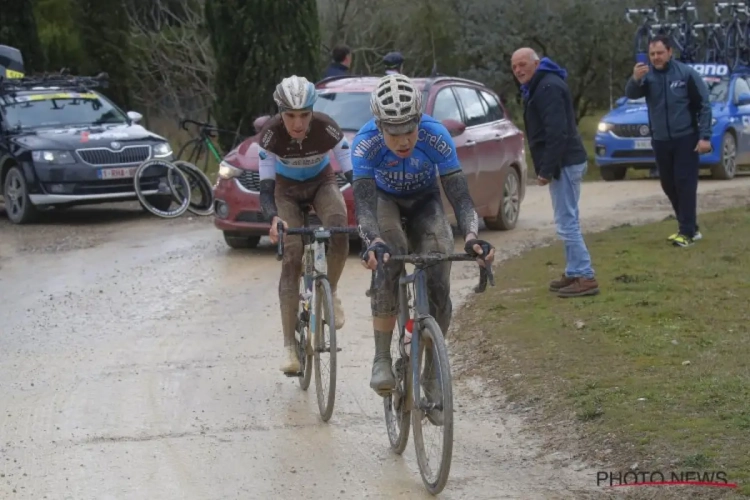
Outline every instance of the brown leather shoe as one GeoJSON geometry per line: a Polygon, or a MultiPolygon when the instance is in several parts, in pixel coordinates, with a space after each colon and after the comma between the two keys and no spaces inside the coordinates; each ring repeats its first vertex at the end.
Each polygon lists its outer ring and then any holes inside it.
{"type": "Polygon", "coordinates": [[[596,295],[600,292],[596,278],[586,278],[580,277],[573,279],[572,283],[565,287],[560,288],[557,293],[559,297],[567,298],[570,297],[575,297],[596,295]]]}
{"type": "Polygon", "coordinates": [[[561,289],[566,287],[572,284],[575,280],[575,278],[568,277],[562,273],[561,278],[553,280],[549,283],[549,291],[553,292],[557,292],[561,289]]]}

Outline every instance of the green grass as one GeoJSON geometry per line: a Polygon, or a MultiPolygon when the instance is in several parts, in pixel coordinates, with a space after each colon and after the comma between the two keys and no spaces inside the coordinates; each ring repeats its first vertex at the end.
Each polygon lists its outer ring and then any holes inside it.
{"type": "Polygon", "coordinates": [[[561,244],[535,250],[497,267],[497,286],[472,301],[457,317],[461,332],[482,335],[482,347],[476,350],[457,333],[456,350],[471,349],[465,355],[501,383],[511,402],[537,410],[541,430],[565,420],[578,429],[591,459],[597,455],[592,450],[612,449],[606,459],[621,471],[638,461],[641,470],[724,470],[743,495],[750,496],[750,267],[750,208],[741,208],[700,216],[706,239],[687,249],[671,247],[664,239],[676,229],[675,220],[639,227],[624,227],[586,236],[602,293],[592,298],[562,299],[547,291],[548,280],[558,277],[565,267],[561,244]]]}

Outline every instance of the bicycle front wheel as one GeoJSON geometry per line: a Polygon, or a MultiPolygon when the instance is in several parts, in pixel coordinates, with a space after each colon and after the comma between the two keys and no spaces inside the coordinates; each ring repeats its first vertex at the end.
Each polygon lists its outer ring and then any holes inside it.
{"type": "Polygon", "coordinates": [[[437,384],[426,384],[424,378],[420,386],[420,401],[416,401],[411,413],[416,455],[423,483],[429,492],[434,495],[440,493],[446,485],[451,466],[453,442],[453,412],[452,379],[447,351],[442,331],[437,323],[431,316],[422,321],[419,335],[412,338],[412,375],[415,387],[420,380],[424,361],[428,356],[432,356],[433,369],[437,379],[437,384]],[[443,435],[438,435],[434,442],[425,446],[425,431],[431,423],[435,430],[441,430],[443,435]],[[423,409],[426,404],[435,405],[436,409],[423,409]],[[428,457],[427,450],[436,452],[434,457],[428,457]],[[414,348],[415,338],[418,345],[414,348]]]}
{"type": "Polygon", "coordinates": [[[316,302],[314,308],[314,321],[315,329],[313,336],[315,377],[317,398],[320,413],[323,421],[327,422],[332,415],[335,399],[337,364],[337,349],[336,332],[332,293],[329,282],[324,276],[317,280],[316,302]]]}
{"type": "Polygon", "coordinates": [[[726,62],[732,71],[739,65],[741,58],[740,54],[741,50],[741,36],[735,23],[728,28],[726,33],[725,48],[726,62]]]}

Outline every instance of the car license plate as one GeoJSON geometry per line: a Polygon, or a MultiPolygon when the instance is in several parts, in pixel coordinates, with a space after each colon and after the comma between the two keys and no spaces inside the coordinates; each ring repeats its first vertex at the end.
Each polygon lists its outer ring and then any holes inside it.
{"type": "Polygon", "coordinates": [[[115,179],[130,178],[134,177],[135,172],[138,167],[129,167],[127,168],[114,168],[100,169],[98,172],[98,179],[115,179]]]}
{"type": "Polygon", "coordinates": [[[643,150],[648,149],[652,149],[651,142],[650,140],[635,140],[635,149],[643,150]]]}

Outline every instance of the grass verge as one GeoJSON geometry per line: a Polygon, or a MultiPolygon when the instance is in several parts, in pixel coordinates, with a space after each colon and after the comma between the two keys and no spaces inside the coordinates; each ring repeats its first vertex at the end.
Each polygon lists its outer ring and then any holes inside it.
{"type": "MultiPolygon", "coordinates": [[[[750,496],[750,309],[747,305],[750,293],[750,208],[741,208],[700,216],[706,239],[685,250],[668,245],[664,238],[675,230],[675,220],[639,227],[624,227],[586,236],[602,291],[598,297],[564,300],[547,291],[547,281],[560,275],[565,266],[561,244],[534,250],[501,266],[496,272],[498,285],[467,304],[455,320],[462,325],[452,348],[460,357],[473,360],[468,374],[481,374],[500,381],[510,403],[536,412],[530,421],[553,442],[549,429],[562,429],[560,420],[574,427],[587,459],[625,473],[635,462],[641,471],[726,471],[729,481],[740,484],[737,490],[692,487],[644,488],[661,490],[654,498],[716,498],[720,494],[750,496]]],[[[555,437],[569,447],[571,443],[563,431],[555,437]]]]}

